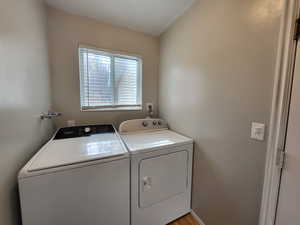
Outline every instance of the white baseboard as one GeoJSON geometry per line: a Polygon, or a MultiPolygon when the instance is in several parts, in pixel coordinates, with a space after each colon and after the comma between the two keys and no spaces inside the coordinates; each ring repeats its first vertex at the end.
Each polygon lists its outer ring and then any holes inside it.
{"type": "Polygon", "coordinates": [[[192,210],[191,209],[191,214],[200,225],[205,225],[205,224],[196,213],[192,210]]]}

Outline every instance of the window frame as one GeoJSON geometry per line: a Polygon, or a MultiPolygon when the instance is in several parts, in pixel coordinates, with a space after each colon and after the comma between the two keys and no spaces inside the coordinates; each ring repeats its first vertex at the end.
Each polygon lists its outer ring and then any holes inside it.
{"type": "MultiPolygon", "coordinates": [[[[142,83],[143,77],[143,61],[142,57],[138,55],[120,51],[111,50],[100,48],[94,46],[83,44],[79,44],[77,48],[78,72],[79,76],[80,90],[80,99],[79,97],[80,105],[80,109],[82,112],[97,111],[142,111],[143,107],[143,99],[142,95],[143,91],[143,87],[142,83]],[[82,84],[83,86],[83,80],[82,82],[83,77],[81,73],[81,63],[80,50],[81,48],[85,48],[93,50],[99,51],[105,55],[113,58],[116,57],[127,59],[133,59],[138,61],[138,83],[139,87],[137,89],[137,96],[138,104],[128,105],[111,105],[89,106],[84,106],[82,105],[83,89],[82,84]]],[[[115,95],[117,89],[114,86],[113,91],[114,95],[113,98],[115,98],[116,94],[115,95]]],[[[113,73],[113,77],[115,76],[113,67],[114,63],[111,65],[113,73]]]]}

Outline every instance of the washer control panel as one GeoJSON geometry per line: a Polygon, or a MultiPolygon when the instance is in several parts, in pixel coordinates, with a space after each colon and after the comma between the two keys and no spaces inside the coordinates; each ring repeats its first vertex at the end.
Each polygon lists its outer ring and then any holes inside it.
{"type": "Polygon", "coordinates": [[[70,127],[60,128],[57,132],[54,137],[54,139],[60,139],[75,138],[79,137],[90,136],[95,134],[104,133],[111,133],[115,132],[114,126],[109,124],[107,125],[96,125],[78,126],[70,127]]]}
{"type": "Polygon", "coordinates": [[[141,131],[145,130],[144,131],[150,130],[149,131],[153,130],[162,129],[168,129],[167,123],[163,120],[158,118],[156,119],[151,118],[148,118],[144,119],[140,119],[124,121],[119,127],[119,132],[121,133],[132,132],[141,131]]]}

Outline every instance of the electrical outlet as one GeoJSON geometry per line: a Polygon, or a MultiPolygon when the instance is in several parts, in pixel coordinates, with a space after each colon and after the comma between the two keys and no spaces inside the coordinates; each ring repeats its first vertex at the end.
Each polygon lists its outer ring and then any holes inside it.
{"type": "Polygon", "coordinates": [[[154,112],[154,108],[153,103],[146,103],[146,110],[149,116],[152,116],[154,112]]]}
{"type": "Polygon", "coordinates": [[[70,127],[74,127],[76,125],[76,121],[74,120],[68,120],[67,122],[67,126],[70,127]]]}

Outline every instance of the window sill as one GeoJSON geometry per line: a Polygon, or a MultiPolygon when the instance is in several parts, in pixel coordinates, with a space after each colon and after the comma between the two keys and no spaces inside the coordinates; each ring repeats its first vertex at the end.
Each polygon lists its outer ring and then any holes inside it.
{"type": "Polygon", "coordinates": [[[95,112],[112,111],[142,111],[142,106],[131,106],[127,107],[115,107],[103,108],[87,109],[81,109],[82,112],[95,112]]]}

